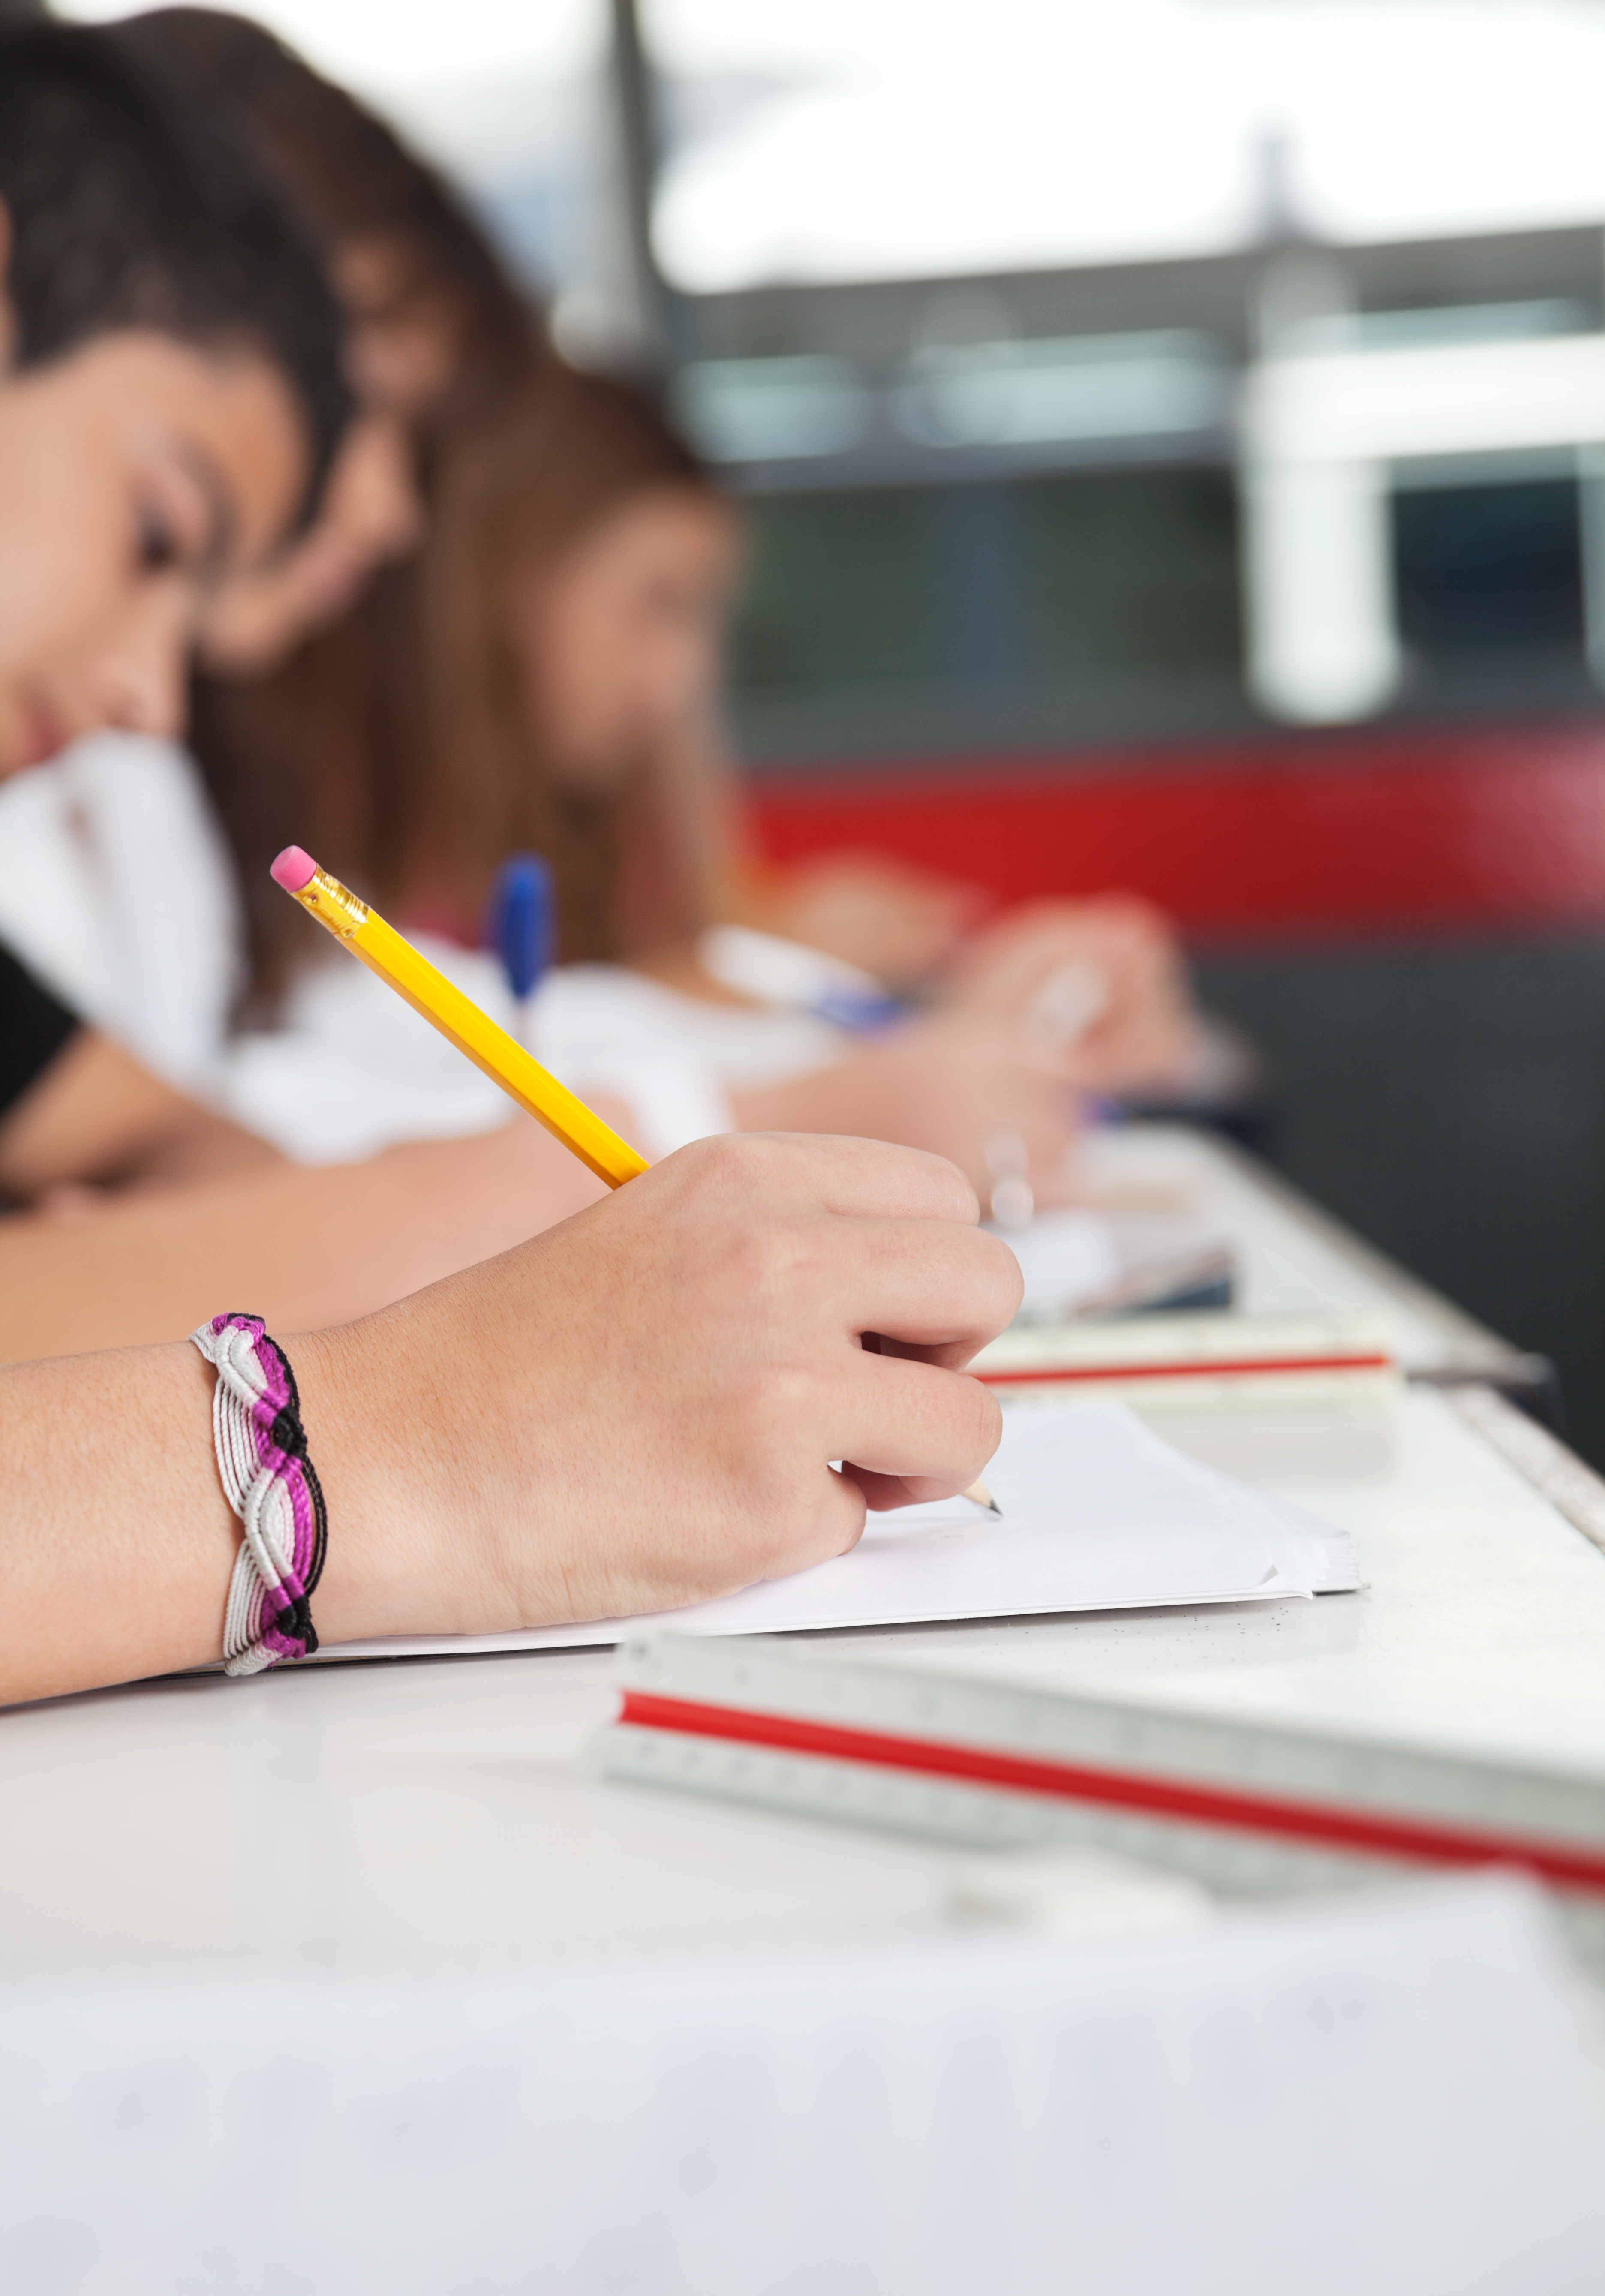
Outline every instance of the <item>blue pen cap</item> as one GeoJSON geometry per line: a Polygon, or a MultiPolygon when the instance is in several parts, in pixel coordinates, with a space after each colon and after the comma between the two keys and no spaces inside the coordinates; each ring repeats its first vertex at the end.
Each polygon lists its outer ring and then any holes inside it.
{"type": "Polygon", "coordinates": [[[483,933],[484,946],[500,960],[512,996],[521,1002],[530,995],[553,962],[554,937],[554,900],[551,866],[538,855],[525,853],[511,856],[497,871],[487,906],[483,933]]]}

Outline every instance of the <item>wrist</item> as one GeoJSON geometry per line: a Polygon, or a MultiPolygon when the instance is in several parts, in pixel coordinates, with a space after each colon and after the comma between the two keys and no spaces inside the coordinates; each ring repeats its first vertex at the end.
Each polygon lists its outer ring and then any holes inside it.
{"type": "Polygon", "coordinates": [[[297,1335],[283,1342],[299,1385],[308,1450],[323,1485],[329,1522],[327,1559],[314,1611],[320,1642],[327,1644],[376,1636],[454,1628],[452,1559],[468,1560],[446,1506],[434,1464],[441,1453],[424,1395],[418,1392],[417,1368],[397,1345],[386,1343],[383,1312],[340,1327],[297,1335]]]}
{"type": "Polygon", "coordinates": [[[325,1493],[330,1546],[315,1618],[323,1644],[393,1634],[495,1632],[566,1615],[561,1576],[543,1567],[550,1544],[538,1494],[551,1486],[553,1464],[540,1437],[550,1418],[534,1400],[543,1354],[540,1334],[528,1327],[495,1334],[500,1286],[489,1267],[480,1267],[340,1328],[299,1335],[286,1344],[302,1389],[302,1420],[325,1493]],[[521,1408],[512,1424],[499,1407],[495,1365],[504,1357],[518,1361],[521,1408]]]}

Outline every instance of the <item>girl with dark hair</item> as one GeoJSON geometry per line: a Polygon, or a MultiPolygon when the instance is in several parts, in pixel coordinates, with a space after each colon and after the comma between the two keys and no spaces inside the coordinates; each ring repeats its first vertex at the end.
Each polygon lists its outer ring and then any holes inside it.
{"type": "MultiPolygon", "coordinates": [[[[11,554],[0,576],[0,775],[42,762],[84,730],[110,721],[169,734],[183,722],[183,663],[194,624],[221,581],[248,573],[314,506],[351,409],[340,369],[340,321],[314,250],[271,184],[154,74],[100,33],[44,26],[0,33],[0,479],[10,518],[34,526],[29,552],[11,554]]],[[[20,1112],[64,1075],[70,1099],[81,1094],[94,1057],[79,1039],[76,1015],[8,949],[0,950],[0,1167],[20,1112]]]]}
{"type": "MultiPolygon", "coordinates": [[[[0,1222],[0,1356],[166,1336],[229,1269],[282,1315],[322,1319],[360,1311],[509,1243],[590,1199],[594,1184],[533,1127],[503,1125],[498,1106],[477,1124],[493,1136],[403,1147],[366,1171],[322,1177],[309,1195],[267,1143],[199,1103],[203,1063],[229,997],[229,872],[184,759],[167,742],[82,743],[50,774],[26,775],[0,800],[9,868],[0,887],[0,933],[26,967],[29,1015],[10,1035],[31,1064],[0,1110],[0,1201],[46,1206],[42,1218],[0,1222]],[[271,1196],[323,1223],[329,1250],[295,1262],[258,1251],[239,1207],[190,1185],[258,1168],[271,1196]],[[180,857],[190,901],[180,922],[138,860],[151,848],[180,857]],[[104,1192],[177,1182],[190,1189],[180,1208],[104,1192]]],[[[415,542],[420,526],[417,465],[428,459],[431,423],[471,417],[545,356],[540,326],[454,196],[382,125],[255,25],[208,11],[174,9],[97,32],[89,45],[128,81],[168,89],[205,144],[224,148],[219,184],[254,158],[282,172],[303,221],[356,308],[343,353],[362,405],[311,525],[255,566],[221,567],[192,615],[213,660],[238,666],[279,660],[350,602],[380,559],[415,542]]],[[[119,166],[129,196],[99,201],[95,261],[37,268],[41,280],[139,281],[209,330],[197,284],[169,294],[116,137],[54,137],[19,70],[0,87],[0,128],[17,98],[35,179],[49,192],[57,236],[119,166]],[[125,241],[138,260],[118,267],[125,241]]],[[[31,759],[107,717],[162,734],[176,727],[182,700],[175,651],[160,713],[56,709],[28,738],[31,759]]],[[[294,660],[257,690],[261,713],[285,734],[264,761],[268,779],[301,751],[303,664],[294,660]]],[[[266,243],[235,281],[242,335],[278,323],[274,250],[266,243]]],[[[320,283],[328,391],[345,407],[335,303],[320,283]]],[[[205,243],[204,197],[186,217],[188,240],[205,243]]],[[[308,425],[326,462],[335,441],[308,425]]],[[[7,701],[0,660],[0,747],[7,701]]]]}
{"type": "Polygon", "coordinates": [[[539,362],[545,343],[538,318],[454,191],[381,120],[259,25],[224,11],[179,6],[135,14],[115,28],[119,42],[179,78],[284,186],[322,248],[348,316],[347,365],[362,407],[314,531],[251,582],[233,584],[218,600],[203,634],[203,660],[222,675],[264,674],[283,660],[298,641],[334,620],[355,600],[377,566],[412,549],[422,527],[417,470],[433,425],[472,417],[539,362]]]}
{"type": "MultiPolygon", "coordinates": [[[[379,566],[416,546],[423,520],[419,479],[435,424],[471,418],[543,359],[540,324],[454,193],[386,126],[256,23],[217,11],[176,7],[130,18],[100,34],[107,53],[192,100],[209,127],[280,181],[340,287],[347,317],[344,358],[359,401],[311,522],[264,562],[212,586],[197,632],[201,658],[220,674],[254,677],[252,760],[271,778],[300,752],[300,687],[323,682],[321,665],[297,660],[298,647],[350,608],[379,566]]],[[[36,1110],[21,1144],[0,1133],[0,1190],[28,1200],[53,1183],[179,1174],[259,1160],[261,1145],[207,1117],[187,1095],[198,1062],[168,1045],[160,1023],[160,993],[144,997],[150,1025],[142,1034],[115,961],[96,969],[69,947],[70,919],[37,915],[24,883],[0,902],[0,922],[100,1021],[111,1021],[124,1042],[84,1031],[94,1086],[36,1110]]],[[[79,845],[103,846],[94,866],[116,874],[135,775],[97,757],[76,761],[61,779],[55,814],[79,845]]],[[[184,760],[146,750],[138,758],[139,808],[148,821],[165,812],[202,864],[207,831],[184,760]]],[[[7,835],[19,849],[52,825],[43,791],[10,806],[7,835]]],[[[201,968],[225,980],[229,953],[219,950],[201,968]]],[[[71,177],[73,137],[54,143],[71,177]]],[[[137,226],[137,202],[130,202],[124,226],[137,226]]],[[[255,283],[271,298],[271,270],[255,283]]]]}

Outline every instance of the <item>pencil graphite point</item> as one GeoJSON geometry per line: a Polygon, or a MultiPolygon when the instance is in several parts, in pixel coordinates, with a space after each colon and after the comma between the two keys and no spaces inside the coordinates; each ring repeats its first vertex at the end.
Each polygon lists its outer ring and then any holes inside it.
{"type": "Polygon", "coordinates": [[[281,851],[271,865],[271,874],[274,882],[291,894],[299,893],[316,873],[317,865],[300,847],[292,845],[281,851]]]}

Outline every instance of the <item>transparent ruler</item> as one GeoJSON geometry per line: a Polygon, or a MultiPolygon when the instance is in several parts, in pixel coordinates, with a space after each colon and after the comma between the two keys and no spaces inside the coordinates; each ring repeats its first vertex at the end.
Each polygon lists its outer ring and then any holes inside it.
{"type": "Polygon", "coordinates": [[[820,1818],[913,1833],[976,1848],[1085,1842],[1182,1871],[1229,1895],[1322,1888],[1415,1870],[1513,1862],[1545,1879],[1605,1927],[1605,1776],[1383,1740],[1180,1710],[1101,1692],[1053,1690],[821,1655],[782,1640],[651,1634],[620,1646],[620,1717],[594,1738],[584,1759],[590,1774],[820,1818]]]}
{"type": "Polygon", "coordinates": [[[1013,1325],[978,1354],[969,1369],[1003,1398],[1021,1402],[1098,1396],[1154,1408],[1257,1405],[1275,1400],[1387,1402],[1400,1390],[1401,1375],[1388,1317],[1369,1311],[1303,1316],[1250,1316],[1234,1312],[1195,1312],[1013,1325]]]}

